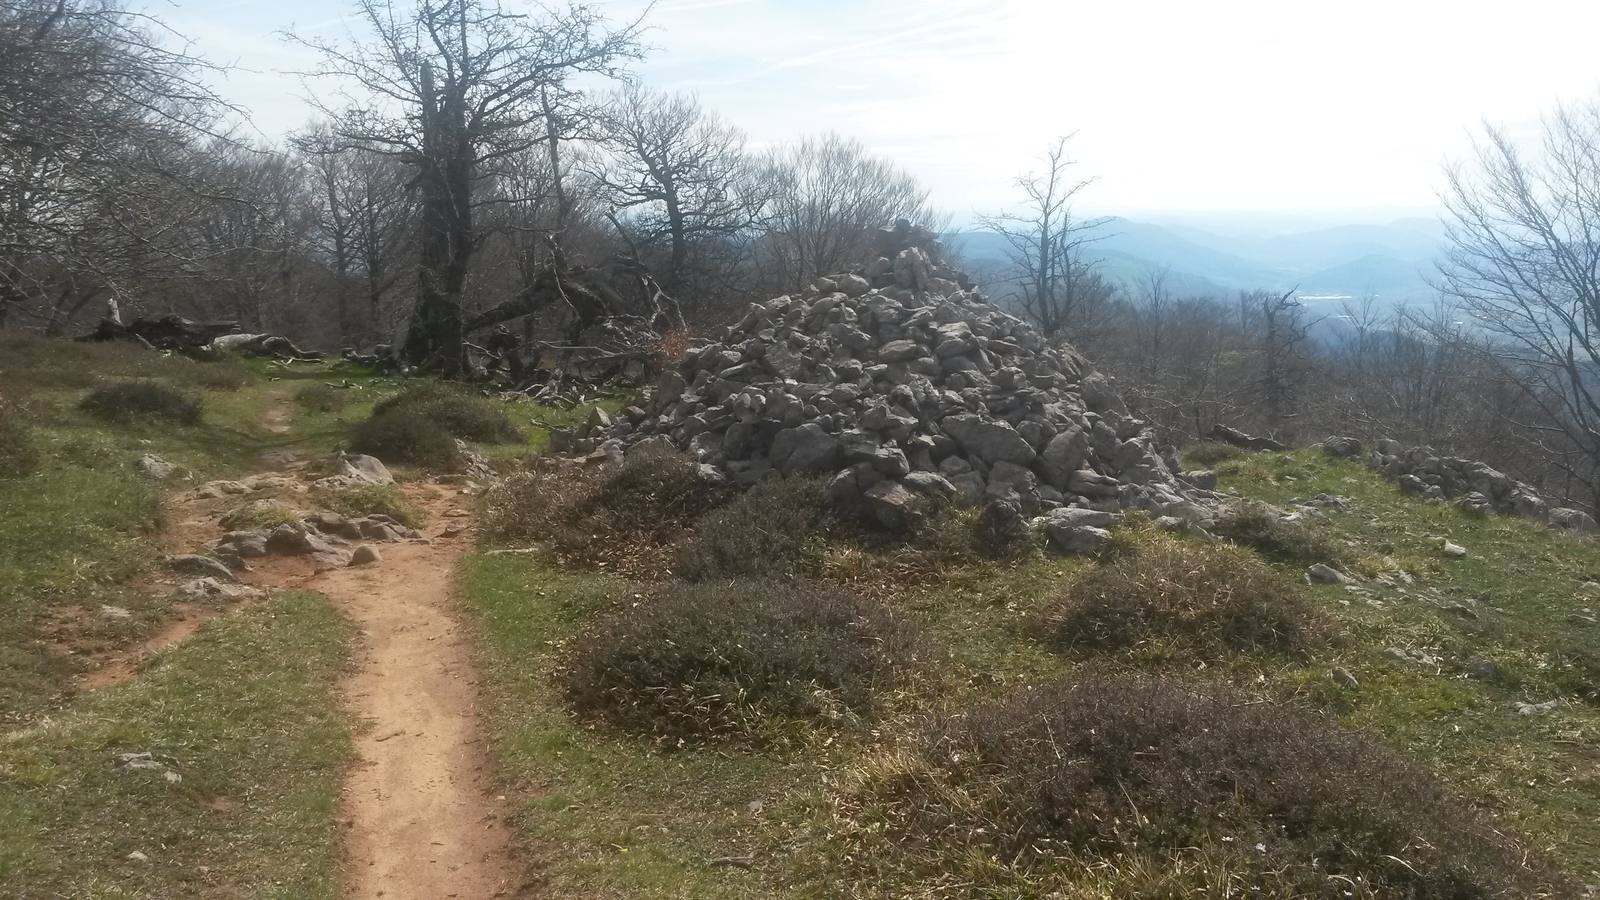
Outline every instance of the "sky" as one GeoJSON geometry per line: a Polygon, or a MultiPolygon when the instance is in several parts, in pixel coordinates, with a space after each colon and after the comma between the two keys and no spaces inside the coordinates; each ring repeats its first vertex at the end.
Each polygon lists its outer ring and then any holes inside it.
{"type": "MultiPolygon", "coordinates": [[[[1081,176],[1095,179],[1079,201],[1085,213],[1143,216],[1231,212],[1369,222],[1433,212],[1445,165],[1468,154],[1472,134],[1487,120],[1531,140],[1541,115],[1557,103],[1600,97],[1599,0],[1395,0],[1174,2],[1145,0],[660,0],[648,12],[650,54],[637,73],[651,87],[692,92],[763,147],[829,129],[857,138],[919,177],[958,222],[1016,204],[1015,177],[1038,166],[1051,139],[1068,133],[1081,176]]],[[[350,27],[342,0],[169,0],[155,10],[212,60],[239,66],[221,89],[250,110],[256,127],[270,138],[307,122],[304,88],[294,73],[312,65],[305,52],[280,40],[280,31],[338,36],[350,27]]],[[[601,0],[597,4],[621,21],[645,10],[645,0],[601,0]]]]}

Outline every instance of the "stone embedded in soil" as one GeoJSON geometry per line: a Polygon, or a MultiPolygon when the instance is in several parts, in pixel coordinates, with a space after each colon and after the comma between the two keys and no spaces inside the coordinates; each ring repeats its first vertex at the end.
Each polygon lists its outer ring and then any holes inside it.
{"type": "Polygon", "coordinates": [[[355,566],[374,564],[382,561],[382,557],[377,548],[367,544],[363,544],[358,546],[352,551],[348,565],[355,566]]]}
{"type": "Polygon", "coordinates": [[[177,574],[216,578],[221,581],[231,582],[237,580],[232,570],[220,561],[211,557],[193,554],[183,554],[170,557],[168,561],[170,568],[177,574]]]}

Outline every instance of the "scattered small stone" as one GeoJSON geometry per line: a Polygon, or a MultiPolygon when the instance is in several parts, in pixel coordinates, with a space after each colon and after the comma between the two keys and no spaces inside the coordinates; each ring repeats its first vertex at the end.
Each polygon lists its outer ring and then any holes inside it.
{"type": "Polygon", "coordinates": [[[170,557],[168,561],[173,571],[183,574],[214,578],[220,581],[232,582],[238,580],[233,572],[225,564],[214,558],[193,554],[183,554],[170,557]]]}
{"type": "Polygon", "coordinates": [[[1470,679],[1480,681],[1498,681],[1502,675],[1502,671],[1498,664],[1491,660],[1483,659],[1469,661],[1464,669],[1464,674],[1470,679]]]}
{"type": "Polygon", "coordinates": [[[136,468],[141,475],[152,480],[164,480],[172,476],[177,470],[176,466],[159,456],[152,454],[145,454],[136,462],[136,468]]]}
{"type": "Polygon", "coordinates": [[[1384,651],[1385,655],[1394,660],[1405,664],[1432,667],[1440,665],[1442,661],[1441,657],[1419,650],[1412,650],[1396,647],[1391,647],[1384,651]]]}
{"type": "Polygon", "coordinates": [[[1562,704],[1558,698],[1539,703],[1529,703],[1518,701],[1515,704],[1518,714],[1524,716],[1535,716],[1544,715],[1554,711],[1562,704]]]}
{"type": "Polygon", "coordinates": [[[1318,563],[1309,567],[1305,572],[1305,579],[1308,584],[1347,584],[1352,580],[1349,576],[1323,563],[1318,563]]]}
{"type": "Polygon", "coordinates": [[[236,583],[220,581],[212,576],[185,580],[178,586],[178,594],[195,601],[218,600],[231,600],[254,599],[262,594],[259,589],[236,583]]]}
{"type": "Polygon", "coordinates": [[[107,618],[121,620],[128,620],[132,618],[132,612],[124,607],[112,605],[102,605],[100,608],[101,615],[107,618]]]}
{"type": "Polygon", "coordinates": [[[1468,555],[1468,550],[1464,547],[1447,540],[1442,545],[1441,551],[1445,556],[1453,558],[1462,558],[1468,555]]]}
{"type": "Polygon", "coordinates": [[[136,850],[129,853],[126,858],[129,860],[139,862],[148,862],[149,858],[145,853],[136,850]]]}
{"type": "Polygon", "coordinates": [[[1331,676],[1335,682],[1348,689],[1354,690],[1359,688],[1359,681],[1345,668],[1336,666],[1331,671],[1331,676]]]}
{"type": "Polygon", "coordinates": [[[368,544],[363,544],[356,547],[351,553],[349,566],[358,566],[379,563],[382,559],[381,553],[374,547],[368,544]]]}
{"type": "Polygon", "coordinates": [[[182,781],[182,776],[172,767],[171,762],[158,758],[150,752],[126,752],[118,754],[118,760],[125,771],[147,771],[155,773],[168,783],[178,783],[182,781]]]}

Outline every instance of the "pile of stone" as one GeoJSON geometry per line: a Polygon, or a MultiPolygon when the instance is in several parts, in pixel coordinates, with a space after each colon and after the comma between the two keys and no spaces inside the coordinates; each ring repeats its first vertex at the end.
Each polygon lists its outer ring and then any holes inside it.
{"type": "Polygon", "coordinates": [[[1093,550],[1125,508],[1146,509],[1204,527],[1216,496],[1201,488],[1206,473],[1182,476],[1174,452],[1158,449],[1152,429],[1131,415],[1109,382],[1068,345],[1048,341],[1029,324],[990,305],[944,260],[935,234],[901,223],[880,236],[880,255],[857,271],[821,278],[802,293],[755,304],[714,342],[690,351],[678,369],[665,375],[648,407],[629,407],[616,421],[599,414],[578,431],[553,437],[552,446],[571,453],[614,459],[651,448],[689,450],[711,473],[745,487],[775,475],[827,477],[829,497],[835,508],[898,529],[941,502],[1006,504],[1044,530],[1062,551],[1093,550]]]}
{"type": "MultiPolygon", "coordinates": [[[[1366,458],[1368,466],[1396,482],[1402,492],[1430,499],[1450,502],[1459,508],[1478,515],[1494,513],[1535,519],[1562,529],[1585,533],[1596,532],[1596,522],[1589,514],[1577,509],[1551,506],[1532,486],[1514,479],[1483,462],[1442,455],[1431,447],[1421,446],[1407,448],[1392,439],[1378,440],[1366,458]]],[[[1324,453],[1338,458],[1361,458],[1365,449],[1360,440],[1350,437],[1330,437],[1323,443],[1324,453]]]]}
{"type": "Polygon", "coordinates": [[[320,570],[379,562],[381,555],[370,543],[421,539],[420,533],[383,514],[374,514],[357,518],[349,518],[330,512],[323,511],[309,514],[292,523],[281,523],[270,529],[252,529],[227,531],[217,543],[214,557],[232,569],[243,569],[247,560],[272,555],[305,556],[320,570]]]}

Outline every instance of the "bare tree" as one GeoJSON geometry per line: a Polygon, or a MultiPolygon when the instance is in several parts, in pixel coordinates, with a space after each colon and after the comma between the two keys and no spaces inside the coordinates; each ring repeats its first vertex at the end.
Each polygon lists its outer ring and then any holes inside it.
{"type": "Polygon", "coordinates": [[[593,167],[592,174],[610,207],[624,218],[635,242],[646,250],[666,243],[666,260],[662,270],[663,287],[673,293],[689,285],[704,292],[710,279],[705,264],[707,252],[749,232],[759,218],[766,199],[752,173],[743,133],[702,108],[692,95],[653,93],[637,86],[629,86],[613,94],[601,118],[602,132],[609,151],[604,165],[593,167]]]}
{"type": "Polygon", "coordinates": [[[1542,140],[1529,158],[1503,130],[1488,126],[1469,163],[1450,170],[1446,195],[1447,254],[1441,266],[1441,290],[1456,301],[1499,342],[1497,350],[1509,373],[1547,417],[1540,443],[1547,458],[1588,487],[1591,503],[1600,504],[1600,279],[1600,98],[1561,108],[1543,120],[1542,140]]]}
{"type": "Polygon", "coordinates": [[[50,328],[58,327],[89,300],[117,294],[130,272],[144,269],[170,252],[169,242],[184,220],[152,213],[170,209],[175,195],[192,199],[183,156],[191,141],[212,131],[225,107],[203,82],[213,68],[194,55],[156,19],[129,10],[117,0],[0,0],[0,326],[32,300],[47,308],[50,328]]]}
{"type": "Polygon", "coordinates": [[[352,100],[334,128],[352,146],[396,156],[413,167],[420,200],[418,239],[418,298],[402,353],[409,362],[455,375],[465,367],[462,298],[470,261],[481,240],[473,218],[483,199],[479,190],[495,162],[546,142],[554,106],[581,96],[572,79],[581,75],[619,77],[626,62],[640,55],[638,22],[613,30],[594,7],[578,4],[533,15],[509,11],[496,0],[423,0],[405,9],[393,0],[358,0],[358,17],[375,36],[368,44],[296,39],[321,52],[325,64],[317,74],[335,78],[364,95],[352,100]]]}
{"type": "Polygon", "coordinates": [[[323,122],[292,138],[309,171],[313,195],[309,202],[314,211],[317,234],[331,272],[340,340],[345,344],[375,340],[388,333],[386,301],[399,280],[410,252],[416,210],[405,167],[392,157],[349,146],[323,122]]]}
{"type": "Polygon", "coordinates": [[[935,228],[939,224],[928,202],[928,192],[916,179],[886,160],[873,156],[861,142],[830,133],[774,150],[767,158],[764,173],[768,201],[759,248],[762,287],[773,292],[799,289],[819,277],[845,271],[864,261],[873,245],[876,230],[902,218],[935,228]]]}
{"type": "Polygon", "coordinates": [[[1064,337],[1092,298],[1090,290],[1099,286],[1092,277],[1096,263],[1084,253],[1087,245],[1096,239],[1096,230],[1106,221],[1102,219],[1077,220],[1072,209],[1073,200],[1093,179],[1076,180],[1071,173],[1074,162],[1067,153],[1068,136],[1057,139],[1046,152],[1046,171],[1022,175],[1015,181],[1026,199],[1023,210],[983,217],[979,222],[1005,240],[1014,270],[1012,280],[1020,306],[1047,336],[1064,337]]]}
{"type": "Polygon", "coordinates": [[[1303,306],[1295,296],[1295,289],[1282,293],[1259,291],[1244,292],[1240,299],[1240,308],[1249,310],[1250,320],[1256,325],[1258,366],[1253,385],[1261,404],[1266,427],[1275,435],[1282,430],[1286,422],[1296,414],[1298,401],[1308,370],[1306,355],[1310,329],[1316,322],[1306,320],[1303,306]]]}
{"type": "Polygon", "coordinates": [[[1171,274],[1170,266],[1151,266],[1142,273],[1138,283],[1139,297],[1138,321],[1144,334],[1145,368],[1152,374],[1159,368],[1164,350],[1163,341],[1166,335],[1168,310],[1173,300],[1168,284],[1171,274]]]}

